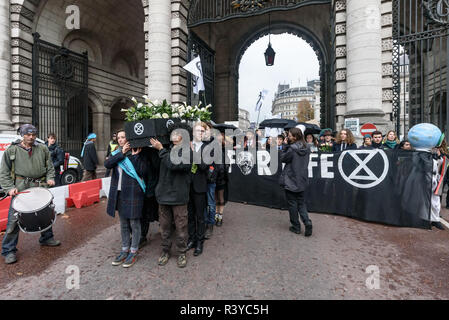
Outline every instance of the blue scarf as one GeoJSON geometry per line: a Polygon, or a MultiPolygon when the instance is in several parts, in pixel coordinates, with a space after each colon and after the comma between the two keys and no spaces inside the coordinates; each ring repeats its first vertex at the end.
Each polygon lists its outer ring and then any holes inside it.
{"type": "Polygon", "coordinates": [[[88,140],[86,140],[83,146],[81,154],[81,158],[85,157],[84,156],[85,147],[89,144],[93,144],[95,142],[88,140]]]}
{"type": "MultiPolygon", "coordinates": [[[[144,193],[146,192],[146,186],[144,182],[138,175],[132,163],[128,158],[129,157],[125,157],[125,159],[119,162],[119,165],[125,173],[129,176],[133,178],[138,182],[144,193]]],[[[114,156],[120,152],[122,152],[120,148],[111,153],[113,157],[114,156]]]]}

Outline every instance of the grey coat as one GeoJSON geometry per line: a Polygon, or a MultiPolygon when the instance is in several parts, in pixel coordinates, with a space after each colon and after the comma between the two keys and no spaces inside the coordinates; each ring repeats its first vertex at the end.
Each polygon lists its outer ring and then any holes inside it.
{"type": "Polygon", "coordinates": [[[284,188],[289,191],[294,192],[302,192],[306,190],[308,183],[308,167],[309,161],[310,149],[307,145],[300,142],[295,143],[287,146],[287,148],[283,150],[280,156],[281,158],[281,162],[286,164],[281,174],[279,184],[284,188]]]}

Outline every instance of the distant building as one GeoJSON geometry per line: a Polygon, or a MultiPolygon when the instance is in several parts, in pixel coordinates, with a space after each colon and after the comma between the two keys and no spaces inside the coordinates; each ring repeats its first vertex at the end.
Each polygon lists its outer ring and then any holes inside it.
{"type": "Polygon", "coordinates": [[[299,102],[303,100],[307,100],[314,109],[317,100],[317,96],[316,89],[318,92],[318,102],[319,100],[319,81],[309,81],[308,86],[304,87],[296,87],[292,88],[288,85],[278,85],[278,89],[273,102],[272,107],[272,116],[280,116],[280,118],[285,119],[296,120],[298,112],[298,106],[299,102]],[[318,82],[318,89],[316,88],[317,84],[318,82]]]}
{"type": "Polygon", "coordinates": [[[239,118],[238,120],[239,124],[239,128],[243,130],[247,130],[250,126],[250,114],[247,110],[239,108],[239,118]]]}

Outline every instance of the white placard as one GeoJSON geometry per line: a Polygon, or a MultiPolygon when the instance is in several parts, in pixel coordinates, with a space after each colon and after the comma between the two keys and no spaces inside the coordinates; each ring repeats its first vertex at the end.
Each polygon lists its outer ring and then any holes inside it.
{"type": "Polygon", "coordinates": [[[359,118],[347,118],[349,119],[345,119],[345,124],[344,128],[345,128],[351,131],[354,136],[359,136],[359,132],[360,128],[359,123],[359,118]]]}

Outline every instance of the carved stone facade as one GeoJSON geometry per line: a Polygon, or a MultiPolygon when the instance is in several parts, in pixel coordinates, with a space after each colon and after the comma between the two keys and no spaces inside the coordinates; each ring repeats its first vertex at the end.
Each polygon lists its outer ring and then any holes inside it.
{"type": "MultiPolygon", "coordinates": [[[[187,62],[188,36],[191,30],[215,52],[215,106],[219,121],[238,120],[238,67],[240,59],[247,47],[256,40],[268,33],[268,12],[272,19],[272,33],[292,33],[305,39],[317,53],[321,70],[321,105],[326,108],[325,116],[333,115],[325,122],[337,129],[341,128],[347,115],[347,81],[348,77],[347,60],[347,0],[306,0],[288,1],[289,11],[273,7],[275,2],[267,2],[256,12],[244,12],[236,8],[231,9],[229,18],[221,15],[225,1],[218,1],[210,18],[201,11],[202,0],[171,0],[171,9],[166,6],[168,0],[132,0],[124,2],[119,0],[95,1],[96,10],[89,9],[88,0],[9,0],[0,6],[0,31],[10,29],[10,46],[1,49],[10,53],[0,57],[11,57],[7,63],[0,62],[1,84],[10,90],[9,94],[0,95],[1,108],[0,131],[14,131],[20,124],[32,121],[32,62],[33,32],[39,32],[44,40],[76,50],[87,50],[89,54],[89,81],[91,116],[94,130],[101,136],[99,140],[100,150],[105,151],[111,130],[119,126],[119,106],[126,106],[128,97],[154,93],[157,97],[155,82],[170,90],[170,98],[160,92],[158,98],[166,98],[177,104],[186,101],[188,94],[187,72],[182,68],[187,62]],[[163,29],[171,34],[160,37],[160,44],[171,48],[170,61],[160,62],[155,55],[159,48],[151,29],[150,13],[158,20],[158,5],[172,15],[166,21],[163,29]],[[65,5],[76,4],[81,8],[81,30],[70,31],[65,28],[64,22],[67,15],[64,11],[65,5]],[[120,15],[114,15],[107,5],[119,8],[120,15]],[[334,21],[333,30],[323,26],[330,26],[334,21]]],[[[392,11],[391,0],[378,0],[380,4],[381,20],[381,49],[382,95],[381,107],[385,115],[383,119],[388,127],[391,112],[392,84],[391,52],[392,48],[392,11]]],[[[161,33],[166,31],[154,30],[161,33]]]]}

